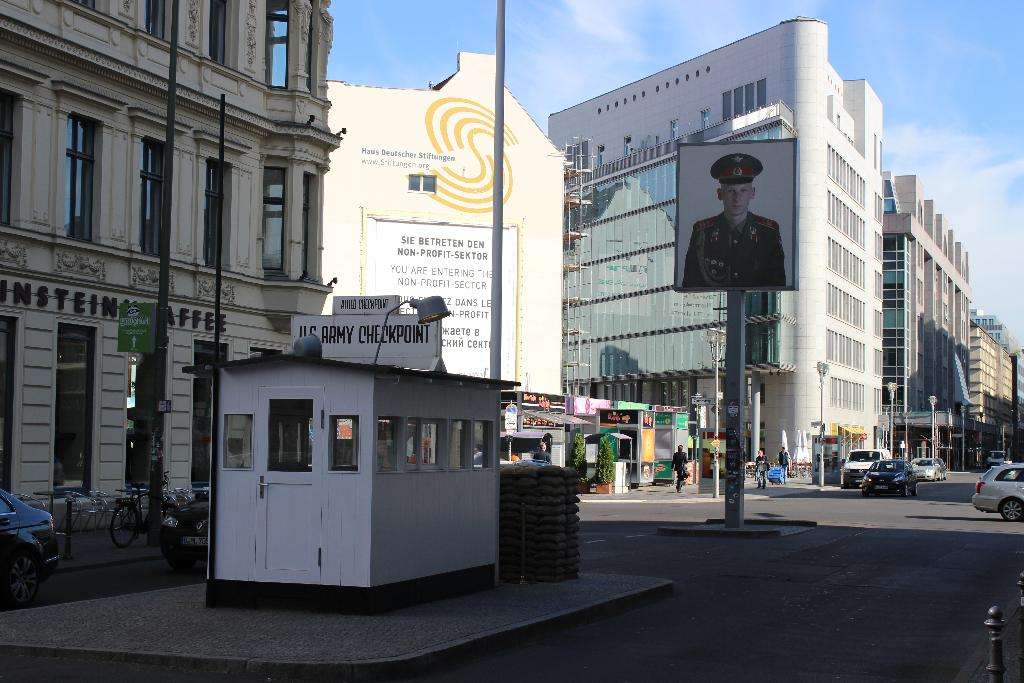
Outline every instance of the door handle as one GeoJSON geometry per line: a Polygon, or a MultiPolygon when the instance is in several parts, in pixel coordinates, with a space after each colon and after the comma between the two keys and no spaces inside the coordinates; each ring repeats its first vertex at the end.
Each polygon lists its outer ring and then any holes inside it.
{"type": "Polygon", "coordinates": [[[260,499],[264,498],[266,487],[270,485],[264,481],[264,477],[260,475],[260,479],[258,484],[259,494],[260,499]]]}

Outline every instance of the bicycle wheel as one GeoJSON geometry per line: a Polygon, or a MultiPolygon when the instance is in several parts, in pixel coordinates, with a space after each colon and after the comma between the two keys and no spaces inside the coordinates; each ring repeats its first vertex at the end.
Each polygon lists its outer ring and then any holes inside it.
{"type": "Polygon", "coordinates": [[[131,506],[117,508],[111,519],[109,529],[111,539],[115,546],[122,548],[128,547],[138,535],[141,522],[138,510],[131,506]]]}

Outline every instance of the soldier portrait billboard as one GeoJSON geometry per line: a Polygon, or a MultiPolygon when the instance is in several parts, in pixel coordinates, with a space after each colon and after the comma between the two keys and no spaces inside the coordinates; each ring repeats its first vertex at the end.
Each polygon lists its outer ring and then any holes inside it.
{"type": "Polygon", "coordinates": [[[683,292],[795,290],[797,281],[796,187],[796,139],[742,142],[679,144],[677,164],[677,230],[674,290],[683,292]]]}

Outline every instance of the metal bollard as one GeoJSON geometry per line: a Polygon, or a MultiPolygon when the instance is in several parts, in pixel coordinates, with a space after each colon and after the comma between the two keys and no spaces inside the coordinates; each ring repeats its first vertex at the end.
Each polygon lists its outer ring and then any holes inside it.
{"type": "Polygon", "coordinates": [[[519,583],[523,584],[527,583],[525,571],[526,530],[525,509],[525,503],[521,503],[521,537],[520,560],[520,574],[519,583]]]}
{"type": "Polygon", "coordinates": [[[1020,607],[1018,611],[1018,630],[1019,639],[1018,654],[1017,658],[1018,662],[1018,679],[1019,683],[1024,683],[1024,572],[1021,572],[1017,583],[1020,593],[1020,607]]]}
{"type": "Polygon", "coordinates": [[[73,559],[72,550],[73,511],[73,499],[70,495],[65,498],[65,534],[64,551],[62,559],[67,560],[73,559]]]}
{"type": "Polygon", "coordinates": [[[986,669],[988,673],[990,683],[1003,683],[1005,670],[1003,655],[1002,631],[1005,626],[1002,611],[998,605],[994,605],[988,609],[988,618],[984,623],[988,630],[991,643],[989,663],[986,669]]]}

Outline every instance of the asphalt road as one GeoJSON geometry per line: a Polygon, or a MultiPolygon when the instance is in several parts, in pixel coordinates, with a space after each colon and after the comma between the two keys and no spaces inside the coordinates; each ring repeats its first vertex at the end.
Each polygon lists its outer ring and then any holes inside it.
{"type": "MultiPolygon", "coordinates": [[[[1024,524],[1011,524],[972,509],[969,501],[977,475],[953,475],[947,483],[922,484],[917,498],[862,498],[858,491],[817,491],[807,487],[769,488],[761,500],[748,500],[747,517],[816,520],[821,526],[804,534],[764,540],[663,537],[655,534],[658,524],[722,516],[722,502],[695,502],[666,488],[631,493],[626,502],[585,502],[582,506],[585,570],[667,577],[676,581],[675,596],[592,624],[513,643],[432,677],[438,681],[545,681],[794,680],[953,680],[984,643],[983,619],[988,605],[999,602],[1007,609],[1015,603],[1017,574],[1024,568],[1024,524]]],[[[162,564],[145,562],[121,567],[79,572],[64,586],[59,575],[43,587],[50,600],[164,587],[202,577],[168,573],[162,564]]],[[[15,658],[0,667],[0,681],[31,680],[58,675],[74,680],[223,680],[221,676],[170,673],[144,667],[15,658]]]]}

